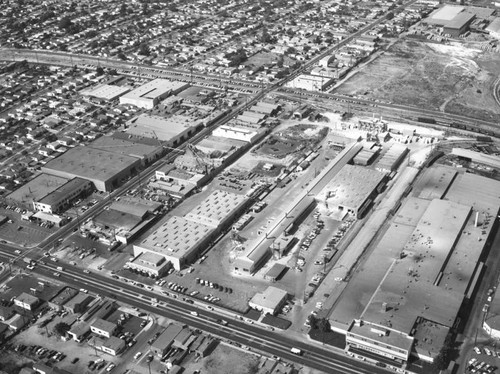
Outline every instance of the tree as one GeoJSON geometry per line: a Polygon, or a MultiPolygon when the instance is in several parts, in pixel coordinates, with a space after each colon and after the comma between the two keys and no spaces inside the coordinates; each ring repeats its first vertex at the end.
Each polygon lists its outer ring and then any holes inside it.
{"type": "Polygon", "coordinates": [[[437,369],[442,370],[446,369],[448,366],[449,362],[451,358],[451,354],[453,349],[453,342],[451,336],[452,335],[448,335],[445,340],[443,345],[439,353],[436,357],[434,361],[434,365],[435,365],[437,369]]]}
{"type": "Polygon", "coordinates": [[[67,30],[68,29],[71,27],[72,23],[71,19],[67,16],[65,16],[59,21],[58,26],[59,28],[67,30]]]}
{"type": "Polygon", "coordinates": [[[67,323],[63,322],[59,322],[54,326],[53,330],[56,334],[60,336],[64,336],[70,328],[70,327],[67,323]]]}
{"type": "Polygon", "coordinates": [[[100,66],[99,65],[96,69],[97,76],[102,76],[104,73],[104,69],[100,66]]]}
{"type": "Polygon", "coordinates": [[[127,58],[123,52],[119,52],[117,55],[118,58],[125,61],[126,59],[127,61],[127,58]]]}
{"type": "Polygon", "coordinates": [[[137,52],[141,55],[148,56],[150,55],[150,50],[149,46],[145,43],[143,43],[139,46],[139,51],[137,52]]]}
{"type": "Polygon", "coordinates": [[[317,327],[318,320],[314,314],[312,314],[308,316],[308,318],[311,330],[312,329],[316,329],[317,327]]]}
{"type": "Polygon", "coordinates": [[[317,327],[320,331],[324,332],[328,332],[331,331],[331,326],[329,320],[326,318],[319,318],[317,322],[317,327]]]}

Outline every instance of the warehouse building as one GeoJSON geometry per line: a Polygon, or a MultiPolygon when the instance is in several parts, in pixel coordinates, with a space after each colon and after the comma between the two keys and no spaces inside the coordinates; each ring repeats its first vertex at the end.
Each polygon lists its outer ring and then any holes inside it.
{"type": "Polygon", "coordinates": [[[157,143],[156,141],[154,145],[146,144],[136,141],[132,138],[125,139],[113,135],[111,136],[103,136],[93,141],[89,146],[90,148],[99,149],[112,152],[118,154],[124,155],[141,159],[142,165],[147,165],[152,163],[159,159],[164,153],[164,148],[157,143]]]}
{"type": "Polygon", "coordinates": [[[166,260],[170,261],[176,270],[180,270],[185,264],[194,260],[202,249],[207,247],[211,241],[241,213],[249,202],[246,196],[219,190],[216,190],[191,211],[183,217],[173,216],[166,221],[156,230],[141,242],[133,247],[135,256],[148,252],[164,256],[166,260]]]}
{"type": "Polygon", "coordinates": [[[108,101],[114,100],[125,94],[131,90],[131,88],[126,86],[121,86],[105,84],[101,84],[94,88],[80,92],[83,95],[94,97],[108,101]]]}
{"type": "Polygon", "coordinates": [[[348,213],[358,217],[362,216],[372,202],[374,197],[379,193],[386,183],[386,174],[378,171],[359,166],[347,164],[340,171],[325,187],[317,196],[317,200],[324,205],[326,209],[335,214],[339,214],[342,216],[348,213]]]}
{"type": "Polygon", "coordinates": [[[473,162],[485,165],[493,168],[500,169],[500,157],[494,155],[490,155],[479,152],[461,148],[453,148],[451,154],[460,158],[473,162]]]}
{"type": "Polygon", "coordinates": [[[35,211],[53,214],[62,212],[69,208],[75,200],[88,195],[94,190],[94,187],[90,181],[76,177],[66,183],[37,201],[33,201],[33,208],[35,211]]]}
{"type": "Polygon", "coordinates": [[[404,144],[394,143],[381,158],[376,164],[376,169],[381,172],[388,173],[395,171],[399,167],[406,156],[409,152],[409,150],[404,144]]]}
{"type": "MultiPolygon", "coordinates": [[[[437,196],[444,196],[444,200],[438,199],[428,200],[433,194],[429,193],[431,181],[426,176],[416,184],[416,195],[422,190],[424,199],[413,196],[399,209],[398,214],[367,260],[367,264],[378,264],[367,271],[356,274],[348,284],[344,294],[337,302],[336,306],[329,317],[332,328],[336,331],[346,334],[346,351],[349,355],[374,363],[381,363],[390,368],[401,371],[405,369],[410,356],[432,363],[438,356],[449,332],[460,323],[460,312],[462,307],[467,307],[477,289],[483,265],[480,259],[484,254],[485,244],[491,243],[500,206],[500,182],[468,173],[456,175],[441,170],[435,172],[444,180],[436,182],[437,196]],[[366,294],[366,302],[353,303],[352,294],[366,294]]],[[[490,328],[495,324],[493,319],[490,328]]]]}
{"type": "Polygon", "coordinates": [[[231,224],[235,217],[243,212],[246,204],[248,204],[248,199],[245,195],[241,195],[221,190],[215,190],[200,204],[184,216],[188,220],[214,228],[225,228],[228,222],[231,224]]]}
{"type": "Polygon", "coordinates": [[[195,259],[199,251],[207,245],[215,237],[214,228],[206,225],[193,222],[182,217],[173,216],[145,239],[137,245],[133,246],[134,252],[134,256],[138,256],[144,252],[149,252],[159,254],[163,256],[170,261],[176,270],[180,270],[183,265],[195,259]]]}
{"type": "Polygon", "coordinates": [[[129,104],[146,109],[153,109],[156,104],[170,95],[174,95],[189,87],[187,83],[158,78],[151,81],[127,93],[120,97],[120,104],[129,104]]]}
{"type": "Polygon", "coordinates": [[[452,37],[457,38],[462,34],[469,30],[469,26],[476,17],[474,11],[469,12],[466,7],[446,4],[429,15],[423,22],[425,24],[439,27],[443,27],[443,33],[452,37]]]}
{"type": "Polygon", "coordinates": [[[177,115],[166,118],[158,115],[141,114],[140,116],[128,122],[128,127],[126,131],[130,139],[139,138],[144,138],[155,139],[157,143],[161,142],[165,146],[175,147],[182,143],[193,135],[203,126],[203,120],[189,116],[177,115]]]}
{"type": "Polygon", "coordinates": [[[151,346],[151,351],[159,357],[163,357],[167,352],[174,342],[178,334],[183,330],[182,326],[174,324],[170,324],[153,343],[151,346]]]}
{"type": "Polygon", "coordinates": [[[43,172],[64,178],[71,179],[76,177],[84,179],[92,182],[97,190],[102,191],[110,191],[119,186],[121,181],[135,174],[141,163],[141,158],[119,154],[101,149],[97,149],[89,147],[74,147],[55,159],[49,162],[41,168],[43,172]]]}
{"type": "Polygon", "coordinates": [[[136,256],[130,261],[126,263],[126,267],[130,269],[135,270],[145,275],[150,277],[157,278],[164,276],[172,266],[171,262],[167,261],[165,256],[150,252],[143,252],[136,256]]]}
{"type": "Polygon", "coordinates": [[[470,25],[475,18],[475,15],[467,12],[464,12],[459,14],[450,21],[445,24],[443,28],[443,32],[445,35],[449,35],[454,38],[457,38],[464,33],[469,30],[470,25]]]}
{"type": "Polygon", "coordinates": [[[249,302],[249,306],[254,309],[259,311],[265,314],[275,315],[283,306],[286,302],[288,297],[288,293],[280,288],[269,286],[261,293],[255,294],[249,302]]]}
{"type": "Polygon", "coordinates": [[[250,143],[254,143],[258,139],[260,138],[259,131],[254,130],[246,128],[234,126],[222,125],[215,129],[212,134],[219,137],[233,139],[243,141],[250,143]]]}
{"type": "Polygon", "coordinates": [[[486,31],[488,31],[490,35],[491,36],[496,39],[500,39],[500,17],[495,17],[492,22],[486,27],[486,31]]]}

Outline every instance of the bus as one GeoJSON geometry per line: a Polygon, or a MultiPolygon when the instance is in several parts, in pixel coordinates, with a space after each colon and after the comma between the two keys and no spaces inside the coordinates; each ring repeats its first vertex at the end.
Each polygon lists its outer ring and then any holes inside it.
{"type": "Polygon", "coordinates": [[[298,355],[302,355],[303,352],[301,351],[303,350],[293,347],[292,346],[291,351],[292,353],[298,355]]]}

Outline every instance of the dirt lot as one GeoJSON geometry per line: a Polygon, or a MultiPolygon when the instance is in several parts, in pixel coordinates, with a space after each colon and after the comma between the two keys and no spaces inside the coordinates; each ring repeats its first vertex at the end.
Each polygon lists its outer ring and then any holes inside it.
{"type": "Polygon", "coordinates": [[[500,59],[498,53],[483,51],[479,49],[467,48],[460,45],[445,45],[428,43],[412,40],[404,40],[393,45],[377,59],[363,68],[335,91],[340,94],[359,95],[366,98],[399,104],[417,106],[457,114],[462,114],[485,120],[500,120],[500,109],[493,96],[493,85],[500,72],[500,59]]]}

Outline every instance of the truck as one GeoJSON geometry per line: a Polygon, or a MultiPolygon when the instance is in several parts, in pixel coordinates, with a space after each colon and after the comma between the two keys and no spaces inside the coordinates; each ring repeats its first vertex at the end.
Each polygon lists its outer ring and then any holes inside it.
{"type": "Polygon", "coordinates": [[[302,355],[303,351],[300,349],[293,347],[291,349],[291,353],[295,354],[296,355],[302,355]]]}
{"type": "Polygon", "coordinates": [[[24,256],[23,261],[29,265],[33,265],[36,263],[29,257],[25,257],[24,256]]]}

